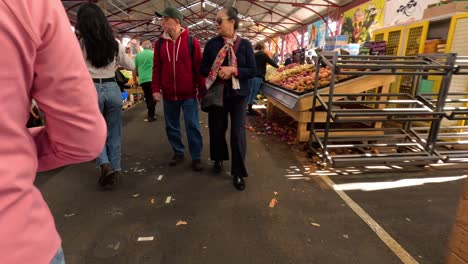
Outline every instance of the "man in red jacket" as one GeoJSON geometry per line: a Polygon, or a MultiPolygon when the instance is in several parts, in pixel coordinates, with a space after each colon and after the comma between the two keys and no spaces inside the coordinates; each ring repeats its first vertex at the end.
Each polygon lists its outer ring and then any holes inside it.
{"type": "Polygon", "coordinates": [[[160,39],[157,40],[154,46],[154,56],[152,90],[154,99],[159,102],[163,96],[163,105],[168,139],[173,149],[174,153],[169,165],[174,166],[182,162],[184,158],[184,146],[181,139],[180,118],[180,111],[182,108],[189,148],[192,159],[192,168],[198,172],[203,169],[201,162],[202,138],[200,131],[199,119],[198,100],[202,95],[205,89],[205,81],[199,72],[201,61],[201,48],[197,39],[193,38],[193,46],[189,48],[189,34],[188,29],[182,27],[182,16],[179,10],[173,7],[168,7],[162,12],[155,14],[162,17],[162,24],[163,32],[160,39]]]}

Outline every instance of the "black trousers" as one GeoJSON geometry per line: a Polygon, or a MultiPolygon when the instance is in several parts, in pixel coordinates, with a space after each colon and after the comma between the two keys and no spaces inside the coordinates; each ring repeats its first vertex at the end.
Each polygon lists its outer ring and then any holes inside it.
{"type": "Polygon", "coordinates": [[[224,98],[224,110],[209,112],[208,116],[209,120],[210,146],[210,156],[211,160],[218,161],[229,160],[228,146],[226,140],[226,133],[228,126],[228,115],[230,115],[231,123],[230,139],[232,158],[231,174],[240,177],[247,177],[248,175],[245,165],[246,149],[245,112],[247,101],[247,97],[235,96],[224,98]]]}
{"type": "Polygon", "coordinates": [[[145,100],[148,111],[148,118],[152,118],[155,117],[155,112],[156,102],[153,97],[152,93],[151,82],[146,82],[141,84],[140,84],[144,92],[145,100]]]}

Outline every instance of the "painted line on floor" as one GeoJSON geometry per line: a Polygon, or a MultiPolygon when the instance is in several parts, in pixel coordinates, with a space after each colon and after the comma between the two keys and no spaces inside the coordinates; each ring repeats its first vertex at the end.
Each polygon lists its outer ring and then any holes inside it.
{"type": "Polygon", "coordinates": [[[343,191],[339,190],[336,190],[332,187],[336,184],[327,176],[320,177],[326,182],[329,187],[333,189],[352,210],[363,220],[392,251],[398,256],[403,263],[408,264],[414,264],[419,263],[394,239],[390,235],[362,208],[355,202],[343,191]]]}
{"type": "Polygon", "coordinates": [[[168,196],[165,203],[168,204],[171,202],[172,197],[170,196],[168,196]]]}

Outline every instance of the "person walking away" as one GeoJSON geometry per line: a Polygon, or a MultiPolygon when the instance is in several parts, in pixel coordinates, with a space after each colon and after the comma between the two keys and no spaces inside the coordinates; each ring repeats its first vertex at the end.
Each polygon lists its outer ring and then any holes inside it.
{"type": "Polygon", "coordinates": [[[98,183],[101,187],[108,188],[112,188],[120,181],[121,175],[121,137],[122,115],[122,101],[120,89],[115,79],[115,72],[119,64],[127,70],[134,70],[135,67],[133,62],[125,53],[125,48],[115,40],[112,30],[103,12],[96,4],[89,3],[85,3],[80,6],[77,14],[76,33],[78,39],[81,45],[86,64],[95,86],[98,94],[98,102],[100,110],[106,122],[108,130],[107,138],[105,146],[97,159],[97,164],[100,168],[100,175],[98,183]]]}
{"type": "Polygon", "coordinates": [[[179,10],[173,7],[167,7],[164,11],[156,14],[162,18],[162,25],[163,31],[160,39],[157,40],[154,46],[154,56],[152,90],[155,100],[160,101],[163,97],[163,104],[167,136],[174,153],[169,165],[176,166],[184,160],[184,146],[182,142],[180,123],[180,112],[183,112],[185,126],[189,148],[192,160],[192,168],[196,171],[201,171],[203,167],[201,162],[202,138],[200,131],[198,103],[197,98],[201,98],[205,89],[205,81],[199,72],[201,60],[201,48],[197,39],[189,35],[189,29],[182,27],[182,15],[179,10]]]}
{"type": "Polygon", "coordinates": [[[252,46],[248,40],[240,38],[236,32],[239,25],[238,11],[232,7],[220,10],[216,17],[216,28],[219,35],[209,40],[205,46],[201,68],[201,74],[207,78],[207,89],[216,84],[224,85],[223,110],[209,112],[210,156],[214,163],[214,169],[217,173],[222,171],[222,162],[229,159],[228,148],[226,141],[226,132],[228,125],[228,115],[230,115],[231,123],[231,134],[230,139],[232,158],[231,174],[233,177],[233,184],[239,190],[245,190],[245,184],[244,178],[248,176],[247,170],[245,165],[246,149],[245,112],[247,102],[247,98],[250,93],[248,81],[256,75],[256,67],[255,58],[252,46]]]}
{"type": "Polygon", "coordinates": [[[256,76],[249,81],[250,90],[250,94],[248,100],[248,109],[247,114],[252,115],[259,115],[253,108],[253,104],[255,99],[256,99],[262,84],[265,78],[267,63],[276,68],[280,67],[264,52],[265,48],[264,43],[257,43],[255,47],[256,52],[255,55],[255,59],[257,68],[257,72],[256,76]]]}
{"type": "Polygon", "coordinates": [[[0,0],[0,48],[4,54],[0,57],[0,79],[6,88],[0,90],[1,97],[5,99],[0,105],[0,173],[0,263],[5,264],[33,263],[38,264],[61,264],[65,263],[60,237],[56,229],[53,217],[40,192],[34,184],[36,173],[50,170],[71,164],[86,162],[95,158],[99,153],[104,145],[106,133],[106,125],[97,105],[97,94],[94,88],[81,53],[79,45],[71,30],[71,25],[60,0],[0,0]],[[27,129],[26,125],[29,115],[32,97],[47,118],[45,126],[27,129]]]}
{"type": "Polygon", "coordinates": [[[156,102],[153,97],[151,88],[152,84],[152,72],[154,56],[153,52],[151,49],[151,42],[147,40],[142,43],[143,51],[137,54],[134,61],[135,65],[135,69],[133,73],[134,86],[137,87],[138,86],[137,75],[139,78],[139,83],[144,91],[145,101],[148,111],[147,119],[143,120],[147,122],[152,122],[156,120],[155,114],[156,102]]]}

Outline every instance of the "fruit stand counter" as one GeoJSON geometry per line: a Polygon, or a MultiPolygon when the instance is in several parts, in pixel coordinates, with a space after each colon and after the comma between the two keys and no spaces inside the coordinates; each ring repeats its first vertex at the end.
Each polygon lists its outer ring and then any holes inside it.
{"type": "MultiPolygon", "coordinates": [[[[286,89],[270,83],[264,82],[262,86],[264,95],[268,98],[267,111],[267,117],[270,118],[274,113],[275,109],[278,109],[290,116],[298,122],[297,137],[297,142],[303,142],[308,141],[309,137],[308,124],[311,120],[311,110],[313,102],[313,91],[302,95],[299,95],[286,89]]],[[[376,89],[377,89],[378,93],[389,93],[390,84],[395,81],[395,77],[391,75],[370,75],[360,77],[339,83],[335,85],[335,93],[361,93],[376,89]]],[[[326,112],[316,112],[315,122],[325,122],[326,112]]],[[[319,93],[324,94],[329,93],[329,87],[319,89],[319,93]]],[[[380,123],[376,123],[376,127],[380,126],[380,123]]]]}

